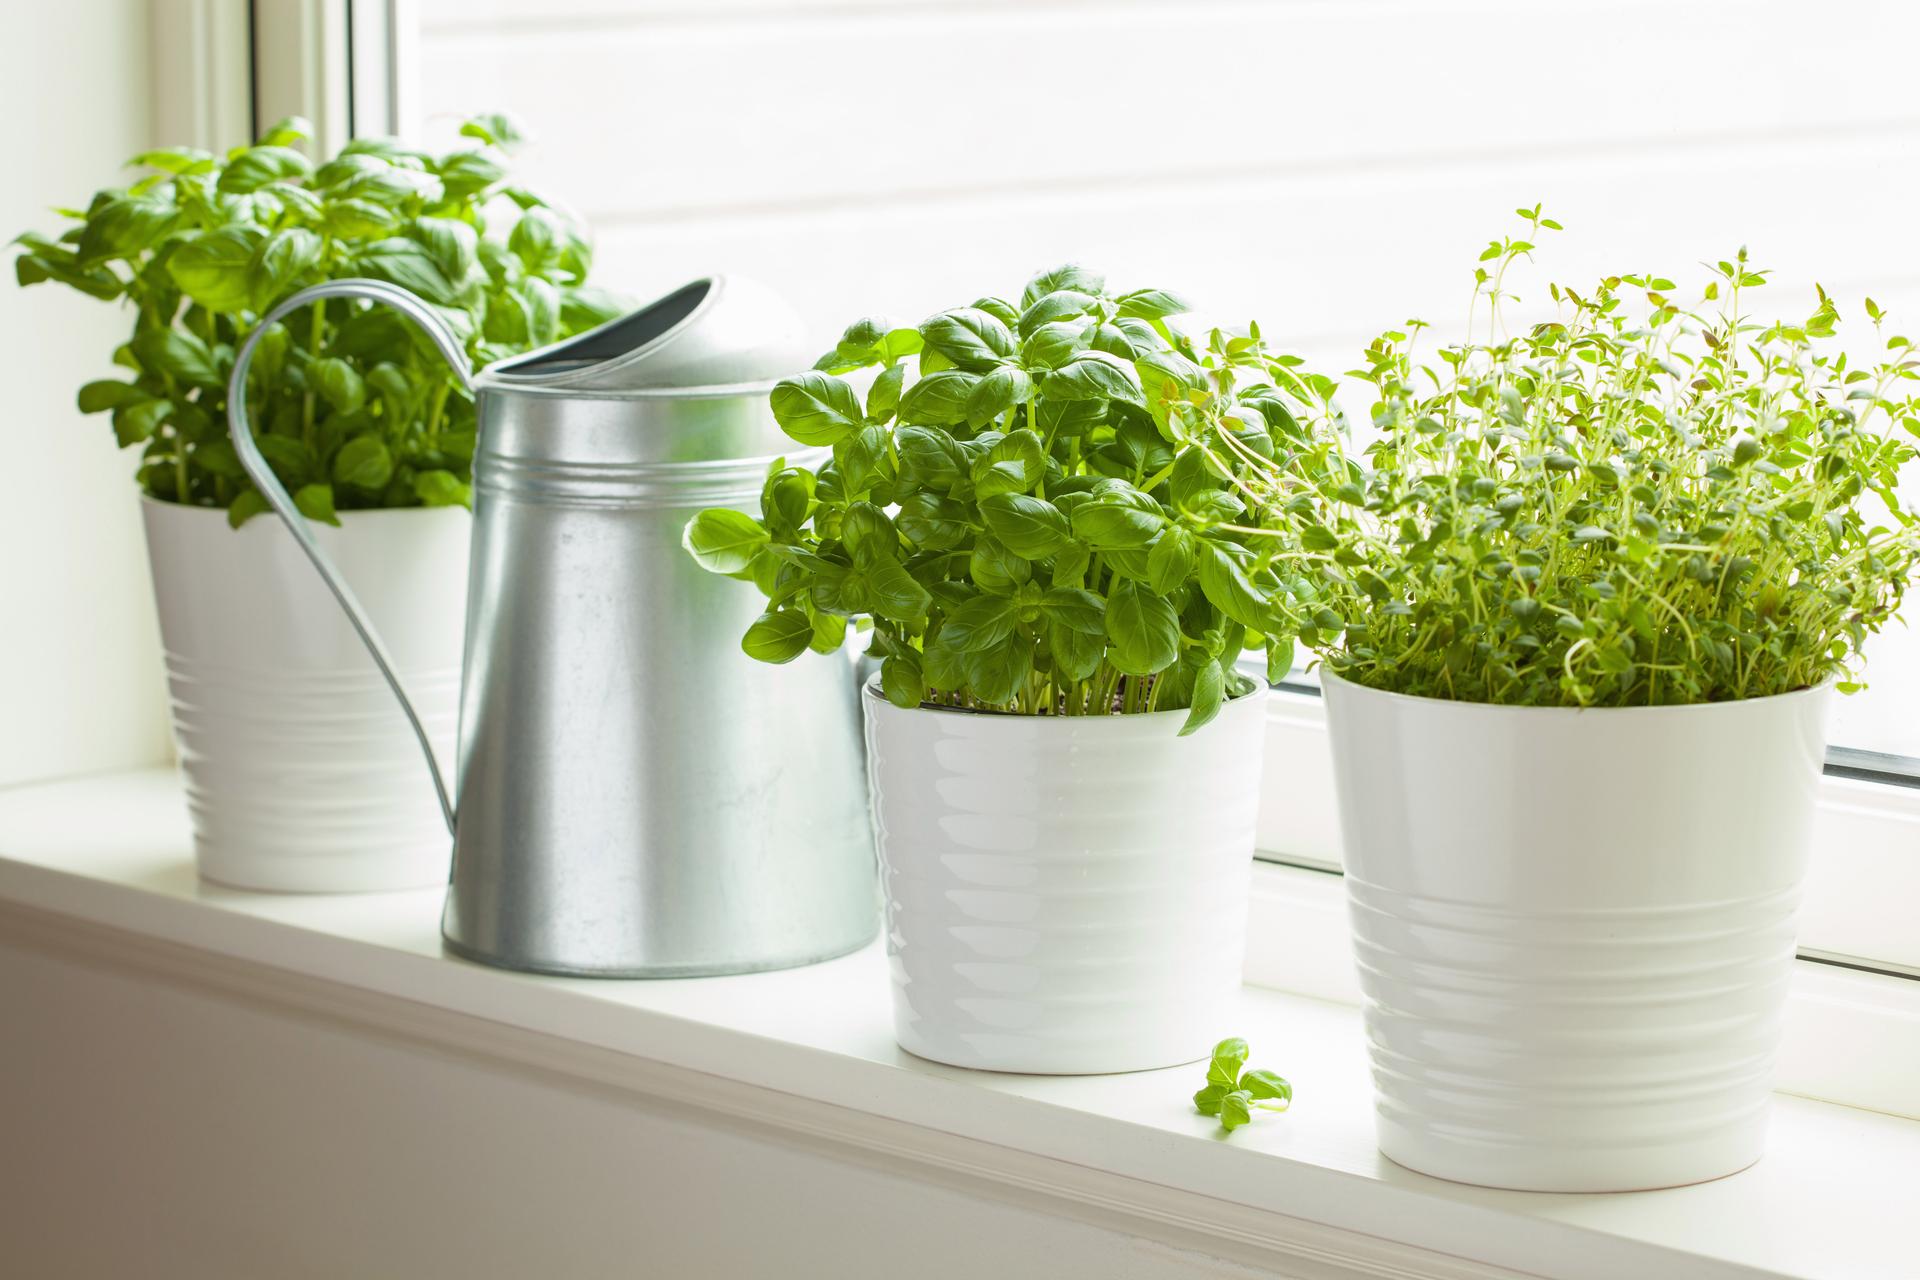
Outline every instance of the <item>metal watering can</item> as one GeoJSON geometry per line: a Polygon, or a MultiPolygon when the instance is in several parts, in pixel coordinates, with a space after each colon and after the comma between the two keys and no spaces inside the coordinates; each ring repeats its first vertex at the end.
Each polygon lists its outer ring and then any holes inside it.
{"type": "Polygon", "coordinates": [[[704,572],[681,548],[682,527],[696,510],[718,504],[754,507],[770,458],[790,451],[766,404],[772,381],[797,367],[793,313],[765,290],[737,278],[698,280],[615,322],[473,375],[461,342],[433,308],[400,287],[372,280],[337,280],[300,291],[272,309],[238,351],[229,386],[230,433],[245,468],[331,589],[396,695],[424,752],[455,845],[442,929],[449,950],[493,966],[612,978],[740,973],[802,964],[855,950],[878,931],[878,894],[866,799],[854,667],[843,658],[812,655],[782,670],[746,658],[738,638],[759,610],[758,594],[704,572]],[[281,317],[325,299],[364,299],[394,307],[425,334],[476,397],[472,548],[458,740],[458,809],[378,635],[253,441],[245,408],[246,371],[263,332],[281,317]]]}

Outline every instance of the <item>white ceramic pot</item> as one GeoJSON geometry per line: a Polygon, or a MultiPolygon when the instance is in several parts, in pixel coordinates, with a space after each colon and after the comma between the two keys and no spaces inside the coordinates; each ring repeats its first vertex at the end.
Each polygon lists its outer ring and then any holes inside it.
{"type": "Polygon", "coordinates": [[[1176,735],[1185,711],[1090,717],[1037,717],[893,706],[869,683],[864,695],[875,829],[883,870],[897,1042],[918,1056],[965,1067],[1029,1073],[1104,1073],[1161,1067],[1197,1060],[1233,1031],[1231,1009],[1239,987],[1265,725],[1265,689],[1228,702],[1216,721],[1184,739],[1176,735]]]}
{"type": "MultiPolygon", "coordinates": [[[[200,874],[228,886],[283,891],[345,892],[429,886],[446,882],[451,845],[426,767],[399,705],[322,581],[279,520],[265,514],[231,530],[223,512],[143,499],[143,513],[169,682],[174,732],[186,784],[200,874]]],[[[338,528],[315,524],[314,532],[369,612],[445,763],[452,759],[462,655],[470,515],[462,507],[344,512],[338,528]]]]}
{"type": "Polygon", "coordinates": [[[1688,1184],[1737,1172],[1761,1156],[1823,742],[1825,688],[1734,703],[1623,709],[1513,708],[1411,697],[1369,689],[1323,676],[1343,829],[1347,887],[1366,1007],[1381,1151],[1403,1166],[1458,1181],[1526,1190],[1616,1191],[1688,1184]]]}

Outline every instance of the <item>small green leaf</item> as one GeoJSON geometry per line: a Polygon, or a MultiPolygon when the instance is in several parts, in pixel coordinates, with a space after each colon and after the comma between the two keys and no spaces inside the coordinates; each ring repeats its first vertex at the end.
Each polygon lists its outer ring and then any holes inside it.
{"type": "Polygon", "coordinates": [[[903,363],[886,368],[877,376],[868,393],[866,408],[866,414],[869,422],[884,423],[896,414],[907,368],[903,363]]]}
{"type": "Polygon", "coordinates": [[[1248,1043],[1243,1038],[1233,1037],[1218,1042],[1211,1053],[1207,1079],[1211,1082],[1223,1084],[1229,1089],[1237,1087],[1240,1073],[1250,1054],[1248,1043]]]}
{"type": "Polygon", "coordinates": [[[724,508],[710,508],[699,513],[688,522],[683,533],[683,547],[708,571],[721,574],[735,574],[743,571],[769,540],[766,528],[758,521],[740,512],[724,508]]]}
{"type": "Polygon", "coordinates": [[[246,309],[253,301],[253,257],[264,236],[253,227],[231,226],[201,233],[180,243],[166,259],[166,269],[177,287],[191,299],[211,311],[223,313],[246,309]]]}
{"type": "Polygon", "coordinates": [[[1069,537],[1068,519],[1051,503],[1035,496],[1019,493],[1002,493],[979,501],[979,509],[989,531],[1013,552],[1030,560],[1043,559],[1065,545],[1069,537]]]}
{"type": "Polygon", "coordinates": [[[822,373],[809,371],[782,380],[772,391],[771,404],[776,421],[789,436],[807,446],[826,446],[835,444],[859,430],[866,420],[853,388],[841,379],[822,373]]]}
{"type": "Polygon", "coordinates": [[[1267,678],[1270,684],[1276,684],[1286,679],[1292,670],[1295,659],[1295,643],[1294,638],[1269,635],[1267,645],[1267,678]]]}
{"type": "Polygon", "coordinates": [[[896,560],[885,558],[878,560],[864,570],[872,591],[873,604],[872,611],[876,616],[903,623],[916,623],[925,617],[932,602],[931,594],[896,560]]]}
{"type": "Polygon", "coordinates": [[[1222,545],[1200,539],[1197,551],[1198,577],[1202,590],[1209,602],[1234,621],[1256,630],[1264,630],[1268,623],[1270,602],[1254,587],[1237,561],[1222,545]]]}
{"type": "Polygon", "coordinates": [[[1219,660],[1210,660],[1196,676],[1189,706],[1189,713],[1179,731],[1179,737],[1190,735],[1216,718],[1223,703],[1225,691],[1225,672],[1219,660]]]}
{"type": "Polygon", "coordinates": [[[257,141],[262,145],[276,147],[289,147],[298,142],[309,141],[313,138],[313,125],[307,118],[296,115],[290,115],[280,119],[267,129],[257,141]]]}
{"type": "Polygon", "coordinates": [[[1123,294],[1118,298],[1120,315],[1154,320],[1191,311],[1192,307],[1185,299],[1164,290],[1142,289],[1123,294]]]}
{"type": "Polygon", "coordinates": [[[951,361],[957,370],[983,372],[994,369],[1014,353],[1013,335],[1000,320],[986,312],[972,308],[961,308],[933,316],[918,327],[925,348],[937,351],[951,361]]]}
{"type": "Polygon", "coordinates": [[[966,652],[963,658],[969,691],[981,702],[996,705],[1011,702],[1024,687],[1032,670],[1033,644],[1021,636],[1013,636],[990,648],[966,652]]]}
{"type": "Polygon", "coordinates": [[[972,598],[948,614],[941,632],[944,641],[956,652],[966,654],[981,652],[1002,646],[1013,634],[1019,620],[1019,609],[1007,596],[988,594],[972,598]]]}
{"type": "Polygon", "coordinates": [[[303,486],[295,491],[292,496],[296,508],[309,519],[336,526],[340,524],[335,508],[333,488],[328,483],[314,483],[303,486]]]}
{"type": "Polygon", "coordinates": [[[1240,1087],[1255,1101],[1277,1100],[1283,1106],[1273,1109],[1285,1109],[1285,1104],[1290,1103],[1293,1095],[1292,1087],[1288,1081],[1268,1070],[1247,1070],[1240,1078],[1240,1087]]]}
{"type": "Polygon", "coordinates": [[[92,414],[115,409],[128,402],[144,398],[144,394],[130,384],[113,380],[103,380],[86,383],[82,386],[77,397],[78,409],[84,414],[92,414]]]}
{"type": "Polygon", "coordinates": [[[471,486],[445,469],[431,469],[417,473],[413,479],[413,488],[416,496],[427,506],[471,506],[471,486]]]}
{"type": "Polygon", "coordinates": [[[251,192],[269,183],[308,176],[313,170],[312,164],[304,154],[285,145],[271,144],[255,146],[229,161],[221,173],[218,183],[220,191],[232,193],[251,192]]]}
{"type": "Polygon", "coordinates": [[[487,144],[504,148],[510,148],[524,141],[527,136],[518,119],[506,113],[495,112],[477,115],[469,118],[461,126],[459,131],[462,136],[473,137],[487,144]]]}
{"type": "Polygon", "coordinates": [[[1157,537],[1167,522],[1159,511],[1122,501],[1095,501],[1082,503],[1074,509],[1071,520],[1073,535],[1097,551],[1144,548],[1157,537]]]}
{"type": "Polygon", "coordinates": [[[742,640],[742,649],[750,657],[766,663],[779,664],[790,662],[808,650],[814,635],[814,623],[803,610],[780,610],[761,614],[749,627],[742,640]]]}
{"type": "Polygon", "coordinates": [[[1023,290],[1021,305],[1022,309],[1029,308],[1048,295],[1065,290],[1096,296],[1102,293],[1105,287],[1105,278],[1101,273],[1076,264],[1068,264],[1037,274],[1029,280],[1023,290]]]}
{"type": "Polygon", "coordinates": [[[881,681],[883,693],[893,705],[907,709],[917,708],[925,700],[926,684],[916,654],[910,649],[889,654],[882,664],[881,681]]]}
{"type": "Polygon", "coordinates": [[[198,336],[176,329],[147,329],[138,334],[131,345],[142,366],[168,377],[185,387],[222,389],[224,381],[208,346],[198,336]]]}
{"type": "Polygon", "coordinates": [[[331,474],[335,484],[371,491],[382,491],[391,479],[394,469],[393,454],[379,434],[369,433],[354,437],[346,442],[335,456],[331,474]]]}
{"type": "Polygon", "coordinates": [[[1144,396],[1140,378],[1132,363],[1104,351],[1088,350],[1079,353],[1062,366],[1041,375],[1040,386],[1044,394],[1059,401],[1110,399],[1133,404],[1144,404],[1144,396]]]}
{"type": "Polygon", "coordinates": [[[907,388],[901,397],[897,412],[901,422],[926,425],[950,426],[967,421],[969,400],[980,382],[980,374],[950,369],[927,374],[907,388]]]}
{"type": "Polygon", "coordinates": [[[425,247],[413,240],[402,237],[391,237],[374,242],[360,250],[355,260],[357,269],[363,274],[398,285],[433,303],[449,306],[456,304],[456,288],[441,271],[425,247]]]}
{"type": "Polygon", "coordinates": [[[1191,578],[1194,566],[1196,539],[1190,532],[1177,526],[1167,527],[1153,544],[1148,556],[1148,584],[1158,595],[1170,595],[1191,578]]]}
{"type": "Polygon", "coordinates": [[[1106,603],[1101,596],[1083,589],[1064,587],[1055,587],[1046,591],[1040,598],[1039,609],[1048,620],[1074,632],[1097,637],[1104,634],[1106,603]]]}
{"type": "Polygon", "coordinates": [[[227,507],[227,520],[231,528],[238,529],[253,517],[270,512],[272,508],[266,498],[256,490],[249,488],[238,494],[227,507]]]}
{"type": "Polygon", "coordinates": [[[311,363],[309,374],[315,388],[336,413],[350,413],[356,411],[366,403],[367,387],[363,377],[346,361],[336,357],[324,357],[311,363]]]}
{"type": "Polygon", "coordinates": [[[1151,593],[1139,582],[1127,578],[1117,583],[1109,595],[1105,621],[1110,646],[1109,659],[1116,669],[1130,675],[1143,676],[1153,674],[1171,666],[1177,657],[1180,633],[1176,614],[1168,600],[1151,593]]]}

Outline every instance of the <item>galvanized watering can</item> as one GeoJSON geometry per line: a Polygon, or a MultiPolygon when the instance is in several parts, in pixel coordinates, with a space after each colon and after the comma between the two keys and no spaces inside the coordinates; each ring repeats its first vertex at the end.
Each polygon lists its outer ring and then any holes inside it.
{"type": "Polygon", "coordinates": [[[792,452],[766,406],[770,382],[797,367],[792,313],[763,289],[735,278],[702,279],[596,330],[472,375],[461,343],[433,309],[396,285],[341,279],[301,291],[274,308],[237,352],[228,399],[232,438],[246,469],[330,587],[395,692],[425,753],[455,845],[442,931],[451,951],[494,965],[550,973],[628,977],[733,973],[797,965],[851,951],[876,934],[878,905],[853,669],[843,658],[810,655],[782,670],[746,658],[738,639],[759,609],[758,594],[706,573],[681,550],[681,528],[700,507],[755,504],[769,458],[792,452]],[[266,326],[322,299],[366,299],[394,307],[425,333],[476,396],[473,535],[459,732],[457,810],[422,727],[370,622],[255,445],[243,406],[248,364],[266,326]]]}

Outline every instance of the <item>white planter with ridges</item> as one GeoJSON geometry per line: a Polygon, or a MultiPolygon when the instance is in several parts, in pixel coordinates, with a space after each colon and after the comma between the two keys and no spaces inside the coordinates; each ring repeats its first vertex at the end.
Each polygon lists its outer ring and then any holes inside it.
{"type": "MultiPolygon", "coordinates": [[[[142,499],[170,690],[174,733],[187,788],[200,874],[234,887],[283,891],[340,892],[431,886],[446,881],[451,845],[424,762],[398,703],[317,573],[277,518],[262,514],[233,531],[223,512],[142,499]]],[[[462,657],[470,514],[461,507],[343,512],[339,528],[314,524],[314,533],[368,610],[444,762],[452,761],[462,657]]]]}
{"type": "Polygon", "coordinates": [[[1265,725],[1265,689],[1229,702],[1216,721],[1184,739],[1176,735],[1185,711],[1090,717],[1033,717],[892,706],[869,684],[864,695],[875,827],[883,869],[897,1041],[917,1056],[965,1067],[1029,1073],[1098,1073],[1168,1066],[1198,1059],[1229,1034],[1241,967],[1265,725]]]}
{"type": "Polygon", "coordinates": [[[1794,944],[1794,926],[1823,751],[1825,688],[1748,701],[1676,707],[1605,709],[1516,708],[1408,697],[1369,689],[1323,676],[1339,797],[1349,897],[1373,1064],[1380,1149],[1400,1165],[1458,1181],[1538,1191],[1614,1191],[1680,1185],[1734,1173],[1760,1158],[1794,944]]]}

